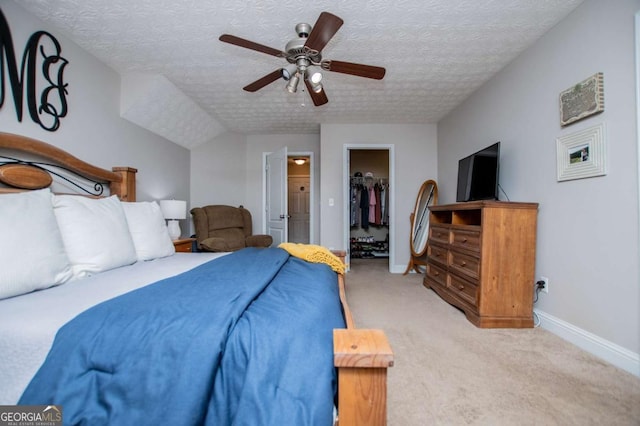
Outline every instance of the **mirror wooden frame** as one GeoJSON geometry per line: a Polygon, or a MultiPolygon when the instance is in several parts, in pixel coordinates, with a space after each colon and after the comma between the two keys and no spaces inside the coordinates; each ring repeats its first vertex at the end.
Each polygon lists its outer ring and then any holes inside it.
{"type": "Polygon", "coordinates": [[[429,216],[429,206],[437,204],[438,200],[438,192],[437,183],[433,180],[426,180],[421,186],[418,192],[414,209],[410,216],[410,259],[406,270],[403,275],[407,275],[412,269],[419,273],[425,272],[419,268],[426,265],[426,259],[428,232],[429,216]]]}

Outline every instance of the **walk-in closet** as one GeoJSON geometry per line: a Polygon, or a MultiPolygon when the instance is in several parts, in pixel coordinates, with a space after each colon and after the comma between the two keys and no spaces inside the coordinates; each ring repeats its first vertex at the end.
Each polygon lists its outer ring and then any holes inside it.
{"type": "Polygon", "coordinates": [[[349,189],[350,259],[385,259],[388,263],[389,253],[389,219],[390,206],[389,201],[390,190],[389,179],[389,151],[385,149],[350,149],[349,154],[349,189]]]}

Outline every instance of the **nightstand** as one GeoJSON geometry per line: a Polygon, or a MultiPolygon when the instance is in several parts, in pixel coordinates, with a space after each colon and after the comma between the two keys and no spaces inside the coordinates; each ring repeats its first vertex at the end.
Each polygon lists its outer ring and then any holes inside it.
{"type": "Polygon", "coordinates": [[[174,247],[176,252],[192,252],[192,245],[195,240],[195,238],[185,238],[183,239],[173,240],[174,247]]]}

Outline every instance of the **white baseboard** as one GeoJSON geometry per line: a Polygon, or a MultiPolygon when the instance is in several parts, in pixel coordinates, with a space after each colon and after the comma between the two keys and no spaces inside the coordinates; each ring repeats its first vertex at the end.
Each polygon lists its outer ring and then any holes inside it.
{"type": "MultiPolygon", "coordinates": [[[[390,273],[396,274],[400,274],[404,273],[406,269],[406,264],[405,266],[399,265],[392,265],[390,268],[390,273]]],[[[410,272],[414,272],[413,270],[410,272]]]]}
{"type": "Polygon", "coordinates": [[[540,320],[540,326],[588,352],[640,378],[640,358],[639,354],[608,341],[549,314],[536,309],[535,312],[540,320]]]}

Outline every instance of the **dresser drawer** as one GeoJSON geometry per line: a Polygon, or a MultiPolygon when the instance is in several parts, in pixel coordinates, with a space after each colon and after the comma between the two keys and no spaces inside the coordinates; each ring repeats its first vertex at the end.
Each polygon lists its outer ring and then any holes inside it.
{"type": "Polygon", "coordinates": [[[467,302],[472,306],[477,309],[477,285],[471,282],[459,277],[454,274],[449,274],[449,284],[447,287],[461,299],[467,302]]]}
{"type": "Polygon", "coordinates": [[[432,244],[428,244],[427,249],[427,255],[429,260],[436,262],[440,264],[446,268],[448,261],[448,249],[432,244]]]}
{"type": "Polygon", "coordinates": [[[430,279],[430,281],[434,281],[438,284],[443,287],[447,287],[447,271],[431,263],[427,263],[426,270],[426,278],[430,279]]]}
{"type": "Polygon", "coordinates": [[[475,251],[476,252],[480,252],[480,231],[474,231],[459,229],[451,229],[451,246],[475,251]]]}
{"type": "Polygon", "coordinates": [[[480,263],[479,258],[453,250],[449,250],[448,262],[450,269],[474,279],[478,279],[480,274],[480,263]]]}
{"type": "Polygon", "coordinates": [[[431,225],[429,228],[429,239],[433,242],[444,244],[449,244],[449,227],[443,227],[435,225],[431,225]]]}

